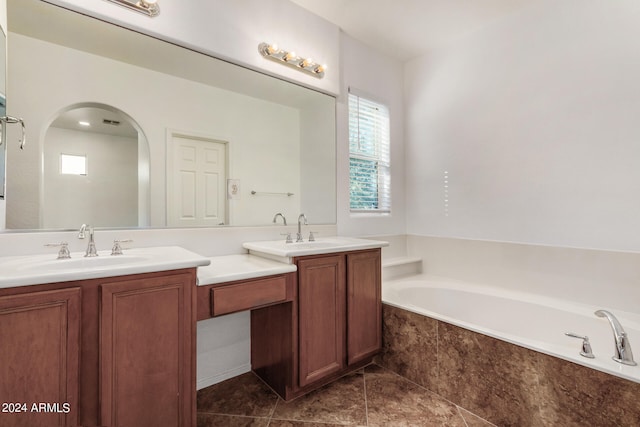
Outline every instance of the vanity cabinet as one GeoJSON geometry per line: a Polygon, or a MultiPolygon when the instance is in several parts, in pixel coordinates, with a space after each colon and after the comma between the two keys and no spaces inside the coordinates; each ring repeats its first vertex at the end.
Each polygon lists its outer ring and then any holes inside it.
{"type": "Polygon", "coordinates": [[[382,311],[381,288],[381,261],[380,250],[357,252],[347,256],[347,365],[353,365],[369,359],[380,351],[382,347],[382,311]]]}
{"type": "Polygon", "coordinates": [[[195,427],[196,399],[195,361],[196,319],[195,301],[196,268],[0,289],[0,394],[3,402],[50,403],[46,413],[0,414],[0,426],[78,426],[195,427]]]}
{"type": "Polygon", "coordinates": [[[283,398],[288,400],[306,393],[350,371],[366,365],[382,349],[381,249],[368,250],[298,257],[293,260],[298,269],[297,274],[296,294],[291,304],[275,306],[252,311],[251,315],[252,343],[252,369],[283,398]]]}
{"type": "Polygon", "coordinates": [[[0,296],[0,392],[1,400],[0,425],[33,427],[74,426],[78,424],[78,389],[80,345],[81,290],[78,286],[67,289],[31,292],[21,294],[0,296]]]}
{"type": "Polygon", "coordinates": [[[344,255],[317,257],[306,257],[297,260],[299,287],[298,296],[299,358],[299,386],[304,387],[312,383],[344,369],[346,361],[345,357],[346,311],[346,272],[344,255]]]}
{"type": "Polygon", "coordinates": [[[192,358],[195,343],[193,327],[195,323],[192,308],[192,289],[191,276],[185,273],[155,278],[145,278],[102,283],[100,299],[100,380],[101,426],[191,426],[194,386],[192,381],[194,364],[192,358]]]}

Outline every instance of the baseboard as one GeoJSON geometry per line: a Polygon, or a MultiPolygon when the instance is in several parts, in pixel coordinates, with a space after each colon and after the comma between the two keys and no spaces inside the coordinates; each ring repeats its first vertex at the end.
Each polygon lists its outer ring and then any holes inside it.
{"type": "Polygon", "coordinates": [[[251,367],[250,363],[247,363],[221,373],[215,375],[197,379],[197,390],[205,388],[223,381],[234,377],[251,371],[251,367]]]}

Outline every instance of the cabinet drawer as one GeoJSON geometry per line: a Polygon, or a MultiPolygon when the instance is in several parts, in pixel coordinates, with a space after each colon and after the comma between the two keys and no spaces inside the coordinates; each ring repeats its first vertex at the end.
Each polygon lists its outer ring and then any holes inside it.
{"type": "Polygon", "coordinates": [[[286,278],[282,276],[277,277],[246,282],[225,286],[218,287],[211,289],[211,300],[213,317],[234,312],[252,309],[271,304],[287,301],[287,293],[286,278]]]}

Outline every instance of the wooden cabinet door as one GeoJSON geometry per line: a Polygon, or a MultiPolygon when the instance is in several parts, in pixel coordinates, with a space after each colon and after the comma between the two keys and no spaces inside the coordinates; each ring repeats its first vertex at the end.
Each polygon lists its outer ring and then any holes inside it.
{"type": "Polygon", "coordinates": [[[80,287],[75,287],[61,290],[45,291],[0,297],[0,405],[0,425],[16,427],[22,426],[29,427],[74,426],[78,424],[78,398],[81,297],[80,287]]]}
{"type": "Polygon", "coordinates": [[[194,361],[195,320],[192,302],[193,288],[196,279],[193,274],[176,274],[165,276],[112,282],[101,284],[100,331],[100,357],[101,425],[117,427],[177,427],[194,425],[195,394],[194,361]]]}
{"type": "Polygon", "coordinates": [[[299,329],[299,386],[303,387],[329,375],[341,371],[345,366],[345,327],[346,309],[345,262],[343,254],[338,256],[306,257],[298,261],[299,293],[298,325],[299,329]]]}
{"type": "Polygon", "coordinates": [[[347,255],[347,299],[348,303],[347,316],[347,340],[348,364],[356,363],[380,351],[382,344],[382,315],[381,292],[381,261],[380,250],[374,250],[347,255]]]}

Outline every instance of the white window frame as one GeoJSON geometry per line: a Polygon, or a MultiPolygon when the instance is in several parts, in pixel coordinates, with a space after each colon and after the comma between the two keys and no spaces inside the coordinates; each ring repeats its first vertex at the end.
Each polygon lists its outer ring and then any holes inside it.
{"type": "Polygon", "coordinates": [[[388,106],[369,96],[349,88],[348,100],[349,122],[349,201],[350,213],[356,215],[370,214],[379,215],[387,215],[391,213],[391,170],[390,147],[391,142],[390,129],[390,116],[388,106]],[[352,161],[375,164],[374,169],[369,172],[377,174],[376,189],[370,193],[369,200],[366,195],[355,201],[354,186],[366,187],[364,179],[359,182],[352,169],[352,161]],[[359,207],[353,205],[361,205],[365,202],[373,204],[369,207],[359,207]],[[363,142],[370,145],[364,149],[359,145],[363,142]],[[354,117],[354,105],[357,110],[354,117]],[[357,139],[354,145],[354,134],[357,139]],[[374,136],[367,138],[367,134],[374,136]]]}
{"type": "Polygon", "coordinates": [[[60,175],[66,175],[87,176],[87,154],[78,154],[60,153],[60,175]],[[76,169],[79,165],[79,163],[75,165],[73,159],[79,160],[82,159],[82,170],[76,169]],[[70,160],[72,164],[66,164],[65,158],[70,160]]]}

